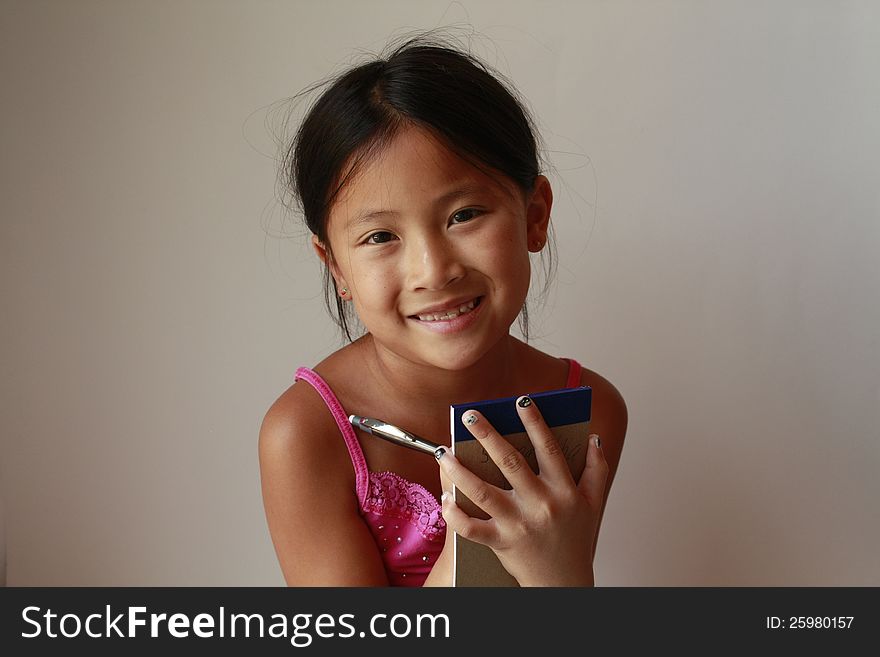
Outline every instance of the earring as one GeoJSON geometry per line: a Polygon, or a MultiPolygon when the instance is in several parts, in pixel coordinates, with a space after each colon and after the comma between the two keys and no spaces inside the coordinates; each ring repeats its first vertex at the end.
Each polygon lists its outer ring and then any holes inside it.
{"type": "Polygon", "coordinates": [[[344,298],[349,294],[348,288],[344,287],[339,291],[340,296],[344,298]]]}

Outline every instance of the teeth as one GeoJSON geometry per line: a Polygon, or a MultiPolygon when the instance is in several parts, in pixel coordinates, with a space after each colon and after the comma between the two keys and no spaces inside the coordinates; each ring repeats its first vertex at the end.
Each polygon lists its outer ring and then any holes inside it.
{"type": "Polygon", "coordinates": [[[428,314],[418,315],[419,320],[424,321],[442,321],[452,319],[462,314],[465,314],[473,310],[477,299],[473,299],[469,303],[461,305],[457,310],[451,310],[444,314],[428,314]]]}

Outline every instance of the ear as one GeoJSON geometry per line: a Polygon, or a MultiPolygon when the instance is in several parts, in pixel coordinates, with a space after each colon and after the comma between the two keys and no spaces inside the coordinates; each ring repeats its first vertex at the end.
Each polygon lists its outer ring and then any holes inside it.
{"type": "Polygon", "coordinates": [[[338,290],[348,287],[347,286],[335,262],[326,245],[321,242],[317,236],[313,234],[312,239],[313,247],[317,255],[324,265],[328,267],[338,290]]]}
{"type": "Polygon", "coordinates": [[[527,243],[529,251],[538,252],[543,248],[547,241],[547,236],[553,199],[552,189],[549,181],[544,175],[538,175],[535,180],[534,186],[527,203],[526,211],[527,221],[527,243]]]}

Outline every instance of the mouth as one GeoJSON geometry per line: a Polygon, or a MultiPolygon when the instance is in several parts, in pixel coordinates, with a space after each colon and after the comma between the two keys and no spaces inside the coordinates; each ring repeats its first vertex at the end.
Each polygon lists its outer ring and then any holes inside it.
{"type": "Polygon", "coordinates": [[[464,303],[444,311],[415,315],[411,315],[410,319],[418,320],[422,322],[430,323],[435,322],[448,322],[462,315],[466,315],[471,313],[478,308],[483,297],[479,296],[464,303]]]}

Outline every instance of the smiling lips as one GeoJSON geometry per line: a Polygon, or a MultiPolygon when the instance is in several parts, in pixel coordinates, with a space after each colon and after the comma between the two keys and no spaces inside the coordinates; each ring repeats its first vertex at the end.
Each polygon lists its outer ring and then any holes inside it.
{"type": "Polygon", "coordinates": [[[482,297],[477,297],[468,301],[443,309],[439,308],[432,312],[423,312],[408,318],[424,330],[442,334],[454,334],[465,330],[477,322],[483,309],[482,297]]]}
{"type": "Polygon", "coordinates": [[[426,313],[415,315],[420,321],[430,322],[439,321],[448,321],[457,317],[471,312],[479,302],[479,296],[459,306],[444,311],[438,312],[426,313]]]}

